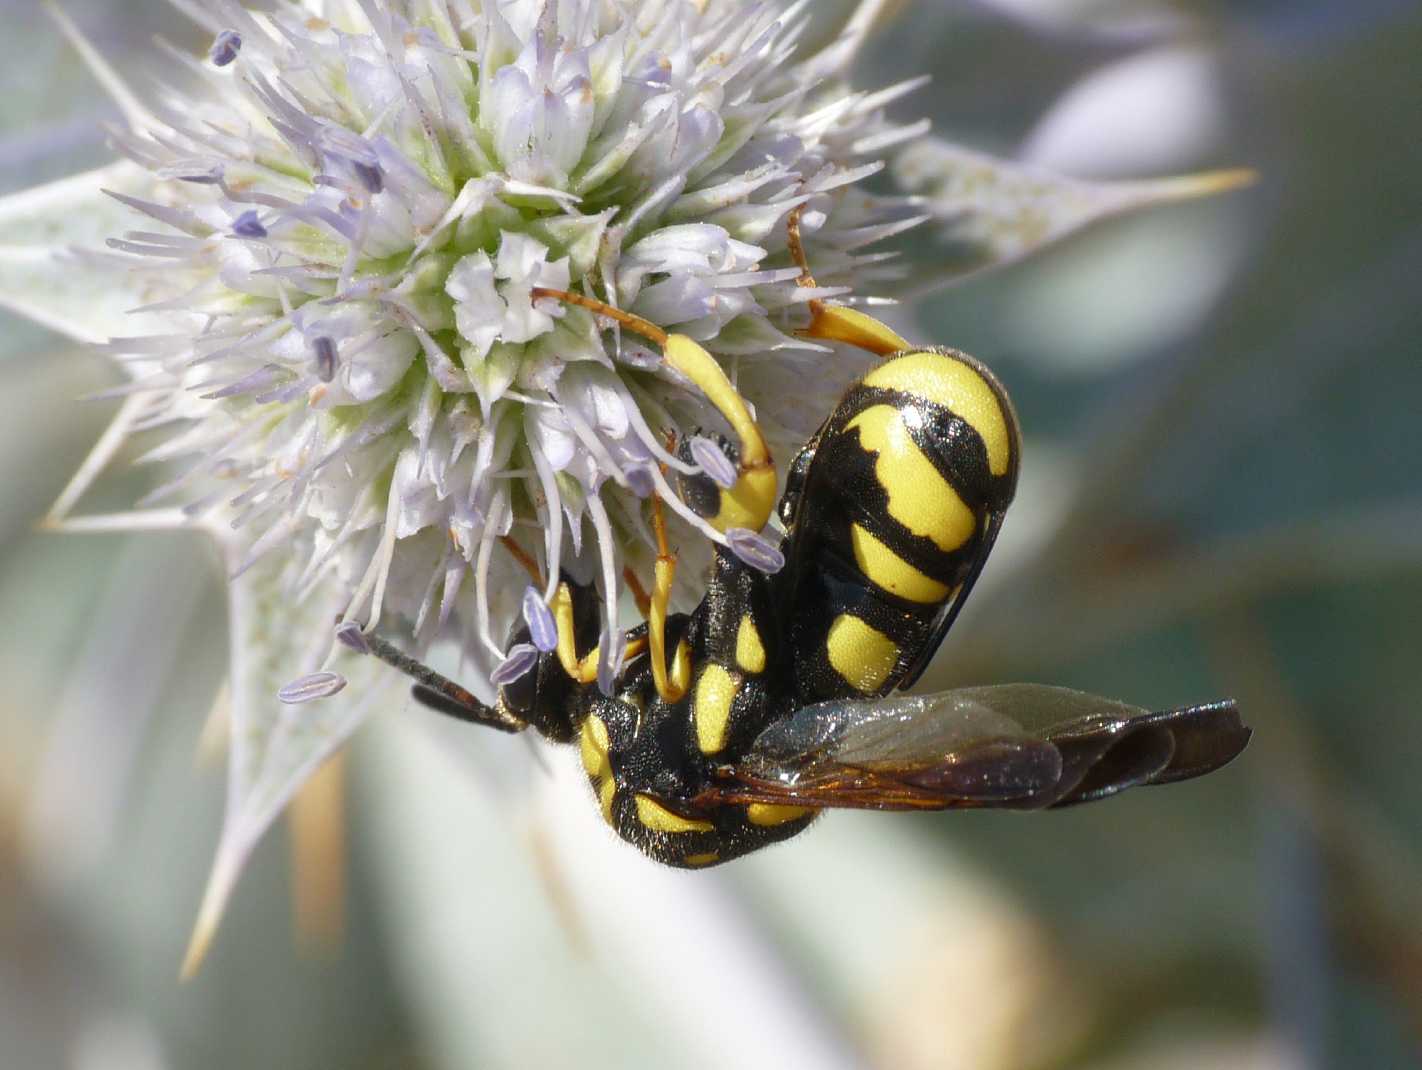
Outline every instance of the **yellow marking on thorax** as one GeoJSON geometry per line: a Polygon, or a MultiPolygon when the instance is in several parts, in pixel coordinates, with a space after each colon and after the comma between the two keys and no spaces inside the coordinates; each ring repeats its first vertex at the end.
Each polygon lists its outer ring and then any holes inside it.
{"type": "Polygon", "coordinates": [[[737,633],[735,657],[737,665],[747,673],[758,674],[764,671],[766,663],[766,654],[761,637],[751,614],[747,613],[741,617],[737,633]]]}
{"type": "Polygon", "coordinates": [[[845,433],[857,430],[862,448],[876,454],[875,476],[887,495],[887,512],[915,535],[929,538],[943,551],[952,552],[966,543],[977,530],[978,518],[912,439],[898,409],[886,404],[872,405],[858,414],[846,425],[845,433]]]}
{"type": "Polygon", "coordinates": [[[598,791],[600,808],[603,819],[609,826],[613,826],[613,816],[612,809],[616,791],[616,784],[614,779],[610,776],[601,783],[598,791]]]}
{"type": "Polygon", "coordinates": [[[830,627],[826,640],[828,660],[837,673],[856,690],[866,694],[876,692],[888,678],[897,663],[900,651],[897,643],[858,617],[844,612],[836,618],[830,627]]]}
{"type": "Polygon", "coordinates": [[[856,563],[865,576],[880,589],[910,601],[922,604],[942,603],[950,592],[948,586],[933,579],[906,561],[861,525],[856,523],[851,526],[850,537],[856,563]]]}
{"type": "Polygon", "coordinates": [[[774,827],[800,819],[814,812],[814,808],[801,806],[752,803],[746,806],[746,816],[750,823],[762,827],[774,827]]]}
{"type": "Polygon", "coordinates": [[[590,778],[598,780],[611,774],[609,758],[609,735],[605,723],[595,715],[589,715],[584,722],[580,736],[580,754],[585,771],[590,778]]]}
{"type": "Polygon", "coordinates": [[[612,825],[612,807],[616,790],[616,783],[610,766],[609,753],[610,740],[606,725],[597,715],[590,715],[584,722],[580,735],[579,747],[582,763],[598,795],[600,808],[605,822],[612,825]]]}
{"type": "Polygon", "coordinates": [[[1008,472],[1015,435],[992,386],[972,365],[943,354],[927,351],[920,351],[895,358],[863,378],[863,385],[901,391],[944,406],[975,429],[986,445],[989,468],[992,474],[1000,476],[1008,472]]]}
{"type": "Polygon", "coordinates": [[[703,670],[697,684],[693,705],[693,715],[699,748],[704,755],[716,754],[725,747],[729,733],[731,708],[738,689],[739,683],[726,668],[713,662],[703,670]]]}
{"type": "Polygon", "coordinates": [[[674,813],[663,806],[650,796],[639,793],[635,798],[638,820],[646,827],[654,831],[669,833],[704,832],[714,831],[714,827],[709,821],[686,819],[674,813]]]}

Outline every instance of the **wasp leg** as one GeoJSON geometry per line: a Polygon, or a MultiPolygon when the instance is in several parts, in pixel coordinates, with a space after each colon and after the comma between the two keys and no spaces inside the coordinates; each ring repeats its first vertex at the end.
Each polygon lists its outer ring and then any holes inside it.
{"type": "Polygon", "coordinates": [[[535,587],[541,591],[544,587],[544,581],[536,561],[522,547],[519,543],[510,536],[500,536],[499,540],[510,554],[529,574],[535,587]]]}
{"type": "Polygon", "coordinates": [[[721,493],[721,507],[718,515],[706,519],[716,530],[724,532],[736,527],[758,531],[766,524],[776,501],[776,472],[768,447],[745,402],[718,363],[701,345],[685,335],[670,334],[651,322],[585,295],[537,286],[530,291],[533,299],[551,298],[586,309],[616,321],[660,346],[666,363],[690,379],[729,424],[740,443],[737,483],[721,493]]]}
{"type": "Polygon", "coordinates": [[[352,623],[338,627],[338,636],[345,645],[358,652],[371,654],[416,681],[412,688],[412,696],[423,705],[459,720],[511,733],[523,732],[527,723],[498,707],[491,707],[481,702],[469,691],[376,635],[361,632],[358,626],[352,623]]]}
{"type": "MultiPolygon", "coordinates": [[[[855,309],[838,305],[828,305],[817,298],[808,302],[812,322],[807,327],[796,332],[800,336],[826,341],[842,342],[881,356],[915,348],[881,321],[855,309]]],[[[799,285],[811,289],[816,287],[804,249],[800,228],[800,220],[805,205],[795,207],[786,218],[787,245],[792,258],[801,270],[799,285]]]]}
{"type": "Polygon", "coordinates": [[[654,684],[663,702],[674,703],[684,697],[690,685],[690,649],[684,640],[679,642],[669,671],[667,658],[665,635],[669,604],[676,568],[676,557],[669,548],[660,497],[652,495],[652,519],[659,553],[654,568],[654,581],[647,612],[647,638],[654,684]]]}
{"type": "MultiPolygon", "coordinates": [[[[574,682],[585,685],[596,681],[598,664],[600,656],[600,644],[580,659],[577,654],[572,596],[568,583],[560,583],[555,595],[552,609],[557,629],[558,640],[556,651],[561,667],[574,682]]],[[[639,637],[629,641],[623,657],[630,659],[642,653],[647,647],[647,637],[639,637]]]]}
{"type": "Polygon", "coordinates": [[[559,584],[554,596],[552,608],[558,639],[556,650],[561,666],[569,677],[579,684],[587,684],[595,682],[599,649],[595,648],[581,660],[577,655],[572,592],[568,584],[564,582],[559,584]]]}
{"type": "Polygon", "coordinates": [[[704,348],[686,336],[670,335],[664,348],[667,363],[691,379],[727,422],[738,439],[739,451],[737,481],[720,493],[720,512],[706,520],[721,533],[736,527],[758,532],[768,520],[776,498],[776,474],[774,464],[763,436],[746,404],[720,366],[704,348]]]}

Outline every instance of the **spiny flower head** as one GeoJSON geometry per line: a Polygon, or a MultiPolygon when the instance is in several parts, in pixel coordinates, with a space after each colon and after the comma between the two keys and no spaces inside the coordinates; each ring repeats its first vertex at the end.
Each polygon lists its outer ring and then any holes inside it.
{"type": "Polygon", "coordinates": [[[888,124],[881,108],[912,83],[870,95],[849,90],[821,61],[796,62],[796,38],[807,8],[730,0],[505,0],[352,0],[319,18],[293,2],[260,16],[229,0],[207,0],[192,11],[214,35],[206,61],[183,60],[205,89],[169,90],[153,121],[116,135],[119,147],[156,179],[152,198],[120,198],[165,226],[111,242],[142,273],[171,330],[110,343],[147,399],[147,422],[178,429],[152,456],[185,461],[180,477],[153,494],[231,528],[243,549],[239,570],[271,554],[284,557],[289,598],[335,590],[344,615],[372,623],[391,610],[423,645],[454,627],[475,662],[511,677],[531,659],[503,648],[511,622],[543,622],[516,556],[552,590],[562,570],[579,571],[608,594],[604,635],[615,634],[621,570],[649,561],[645,501],[659,492],[681,524],[683,554],[715,541],[767,565],[753,532],[720,533],[678,495],[678,476],[733,480],[715,409],[657,350],[591,311],[535,295],[537,287],[588,295],[704,344],[750,402],[772,448],[787,452],[805,438],[853,370],[815,367],[826,357],[792,335],[806,302],[882,276],[882,255],[861,250],[916,221],[904,201],[857,191],[885,149],[921,130],[888,124]],[[786,217],[797,207],[823,289],[804,288],[786,250],[786,217]]]}

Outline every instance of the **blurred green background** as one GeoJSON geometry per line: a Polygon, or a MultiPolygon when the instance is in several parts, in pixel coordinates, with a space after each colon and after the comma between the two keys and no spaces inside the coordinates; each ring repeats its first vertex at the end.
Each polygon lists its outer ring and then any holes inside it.
{"type": "MultiPolygon", "coordinates": [[[[929,70],[935,81],[900,106],[905,117],[928,113],[940,137],[1083,175],[1136,175],[1248,164],[1263,176],[1249,191],[1096,227],[1027,263],[973,278],[900,314],[907,333],[972,351],[994,365],[1013,392],[1029,439],[1024,483],[995,562],[926,682],[931,686],[1024,679],[1072,685],[1161,708],[1233,694],[1257,732],[1242,760],[1204,781],[1055,815],[833,816],[793,843],[703,875],[662,872],[608,839],[563,753],[547,776],[523,745],[395,709],[363,728],[342,767],[344,817],[307,811],[306,833],[278,827],[257,852],[203,973],[185,986],[175,976],[221,822],[222,762],[201,759],[200,737],[226,663],[224,598],[216,559],[198,538],[42,536],[32,530],[114,410],[74,399],[116,381],[108,361],[0,312],[0,615],[0,1063],[9,1068],[699,1066],[1054,1067],[1404,1067],[1422,1064],[1422,719],[1417,686],[1422,614],[1422,80],[1422,7],[1401,1],[1257,0],[1227,5],[1185,0],[912,0],[878,36],[858,74],[866,86],[929,70]],[[299,889],[340,943],[293,933],[292,897],[299,889]],[[339,895],[292,876],[297,846],[310,874],[345,880],[339,895]]],[[[0,50],[0,193],[106,162],[100,124],[116,114],[31,0],[4,0],[0,50]]],[[[202,46],[162,0],[68,0],[66,8],[137,83],[153,73],[152,33],[202,46]]],[[[131,504],[152,475],[118,463],[88,499],[93,511],[131,504]]],[[[933,264],[932,234],[921,230],[907,249],[911,265],[933,264]]],[[[827,25],[845,3],[816,6],[827,25]]]]}

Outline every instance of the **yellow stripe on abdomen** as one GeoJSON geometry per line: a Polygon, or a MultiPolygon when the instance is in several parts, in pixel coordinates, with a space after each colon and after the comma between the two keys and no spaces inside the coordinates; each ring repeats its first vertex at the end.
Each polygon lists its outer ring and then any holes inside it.
{"type": "Polygon", "coordinates": [[[856,523],[851,526],[850,539],[855,560],[860,570],[874,585],[887,592],[910,601],[922,604],[936,604],[945,600],[950,590],[948,585],[938,582],[911,565],[865,528],[856,523]]]}
{"type": "Polygon", "coordinates": [[[815,811],[811,808],[802,806],[755,803],[751,803],[746,808],[747,819],[751,824],[762,827],[774,827],[804,818],[815,811]]]}
{"type": "Polygon", "coordinates": [[[647,794],[636,794],[635,801],[637,817],[643,826],[654,831],[676,834],[692,832],[707,832],[714,831],[714,825],[710,822],[685,818],[672,812],[647,794]]]}
{"type": "Polygon", "coordinates": [[[978,370],[968,363],[940,353],[921,351],[903,355],[887,362],[867,375],[862,381],[865,386],[890,389],[917,396],[946,408],[974,429],[985,444],[991,474],[1003,476],[1009,468],[1015,435],[994,389],[978,370]]]}
{"type": "Polygon", "coordinates": [[[914,535],[930,538],[943,552],[952,552],[963,546],[977,531],[978,518],[913,440],[898,409],[886,404],[872,405],[854,417],[846,426],[845,431],[858,430],[861,448],[876,454],[875,477],[887,495],[887,512],[914,535]]]}
{"type": "Polygon", "coordinates": [[[890,638],[852,614],[842,613],[832,622],[826,637],[827,658],[834,669],[849,685],[864,694],[876,692],[888,678],[897,663],[900,651],[899,646],[890,638]]]}

